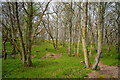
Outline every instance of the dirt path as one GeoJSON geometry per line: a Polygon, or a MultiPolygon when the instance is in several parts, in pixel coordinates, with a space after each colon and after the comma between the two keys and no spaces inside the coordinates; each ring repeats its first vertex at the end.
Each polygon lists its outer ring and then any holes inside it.
{"type": "Polygon", "coordinates": [[[88,74],[88,78],[99,78],[101,75],[105,77],[103,78],[110,78],[109,75],[112,75],[112,78],[118,78],[118,67],[117,66],[113,66],[103,65],[101,61],[100,61],[98,65],[100,66],[100,71],[92,71],[92,72],[88,74]]]}

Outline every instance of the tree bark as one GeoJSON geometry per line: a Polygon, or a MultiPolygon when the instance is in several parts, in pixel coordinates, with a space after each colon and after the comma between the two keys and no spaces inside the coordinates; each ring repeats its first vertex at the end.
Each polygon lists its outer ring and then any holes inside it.
{"type": "Polygon", "coordinates": [[[22,32],[20,26],[18,13],[18,3],[16,1],[16,13],[17,23],[17,27],[19,38],[22,50],[22,60],[24,65],[25,63],[26,59],[25,61],[26,57],[25,52],[25,48],[23,40],[22,32]]]}
{"type": "Polygon", "coordinates": [[[8,2],[9,13],[9,17],[11,30],[12,33],[11,34],[12,43],[13,43],[12,46],[12,50],[13,48],[12,53],[13,54],[15,54],[15,46],[13,44],[15,44],[15,32],[13,23],[11,11],[10,3],[8,2]]]}
{"type": "Polygon", "coordinates": [[[57,13],[57,20],[56,31],[56,50],[58,46],[58,10],[57,13]]]}
{"type": "Polygon", "coordinates": [[[2,54],[4,59],[7,59],[7,55],[6,48],[6,39],[7,41],[5,34],[3,30],[4,28],[2,26],[2,54]]]}
{"type": "Polygon", "coordinates": [[[33,11],[33,3],[31,2],[29,3],[28,4],[29,15],[27,15],[29,20],[28,21],[28,33],[27,46],[28,47],[27,54],[27,64],[29,67],[32,66],[31,55],[31,49],[32,45],[31,41],[32,37],[31,34],[32,36],[32,25],[33,11]]]}
{"type": "Polygon", "coordinates": [[[48,30],[46,27],[44,22],[43,20],[43,25],[45,29],[51,38],[52,39],[52,43],[55,50],[56,49],[56,45],[55,44],[54,39],[50,31],[49,27],[48,25],[48,30]]]}
{"type": "Polygon", "coordinates": [[[98,13],[97,18],[98,16],[97,20],[97,24],[98,32],[98,47],[97,54],[95,58],[95,62],[93,66],[93,69],[97,69],[98,64],[99,62],[100,56],[102,53],[102,45],[101,47],[102,43],[102,38],[101,34],[100,21],[100,9],[101,11],[100,6],[100,2],[98,0],[98,13]]]}
{"type": "Polygon", "coordinates": [[[119,2],[115,2],[115,4],[118,16],[116,20],[117,24],[118,24],[118,28],[116,29],[118,29],[117,38],[117,43],[116,52],[119,53],[120,51],[119,49],[120,45],[120,19],[119,21],[120,16],[119,18],[120,11],[118,7],[120,6],[120,3],[119,2]]]}
{"type": "MultiPolygon", "coordinates": [[[[81,14],[80,14],[79,14],[78,24],[78,28],[79,32],[77,33],[79,33],[78,37],[77,50],[77,56],[79,56],[79,44],[82,37],[81,24],[81,14]]],[[[81,3],[80,1],[79,12],[79,13],[81,13],[81,3]]]]}
{"type": "Polygon", "coordinates": [[[86,68],[89,68],[88,56],[86,42],[86,32],[87,20],[87,2],[85,2],[84,5],[84,25],[83,29],[82,42],[83,49],[84,53],[84,57],[86,68]]]}
{"type": "Polygon", "coordinates": [[[72,55],[71,51],[71,47],[72,35],[72,1],[71,4],[70,9],[71,7],[70,12],[70,17],[69,24],[70,22],[69,29],[69,51],[68,56],[71,56],[72,55]]]}
{"type": "Polygon", "coordinates": [[[77,47],[77,56],[79,56],[79,46],[80,40],[80,36],[78,36],[78,40],[77,47]]]}
{"type": "Polygon", "coordinates": [[[74,28],[74,57],[76,53],[77,43],[76,45],[77,39],[76,40],[77,35],[76,37],[77,28],[78,27],[74,26],[75,30],[74,28]]]}

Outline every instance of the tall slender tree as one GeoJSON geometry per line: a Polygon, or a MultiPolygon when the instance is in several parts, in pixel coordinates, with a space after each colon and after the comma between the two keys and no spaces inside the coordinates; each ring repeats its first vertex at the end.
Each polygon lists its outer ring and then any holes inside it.
{"type": "Polygon", "coordinates": [[[87,4],[89,3],[85,2],[84,2],[83,6],[84,4],[84,24],[83,29],[82,33],[83,31],[82,40],[82,44],[84,53],[84,57],[86,68],[89,68],[88,56],[86,42],[86,33],[87,21],[87,4]]]}
{"type": "Polygon", "coordinates": [[[71,1],[70,7],[69,11],[70,9],[70,13],[69,24],[70,22],[69,27],[69,54],[67,55],[71,56],[72,55],[71,52],[71,47],[72,35],[72,3],[71,1]]]}
{"type": "Polygon", "coordinates": [[[93,69],[97,69],[98,64],[99,62],[100,56],[102,53],[102,45],[101,47],[102,43],[101,31],[100,20],[100,13],[101,7],[100,6],[100,2],[98,0],[98,9],[97,22],[98,35],[98,47],[97,54],[95,58],[95,62],[93,66],[93,69]]]}
{"type": "Polygon", "coordinates": [[[18,33],[21,46],[22,50],[22,59],[24,65],[25,63],[25,57],[26,59],[25,50],[25,46],[24,45],[22,32],[20,26],[19,20],[18,7],[18,3],[17,2],[15,3],[16,7],[16,14],[17,26],[18,33]]]}

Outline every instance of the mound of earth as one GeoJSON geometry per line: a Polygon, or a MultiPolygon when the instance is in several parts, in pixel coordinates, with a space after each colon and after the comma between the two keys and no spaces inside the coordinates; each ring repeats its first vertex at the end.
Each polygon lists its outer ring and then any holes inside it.
{"type": "Polygon", "coordinates": [[[55,54],[53,53],[51,54],[46,54],[46,56],[43,56],[42,59],[49,58],[57,57],[61,57],[63,55],[59,54],[55,54]]]}
{"type": "Polygon", "coordinates": [[[103,65],[101,61],[100,61],[98,65],[100,66],[100,71],[96,72],[98,71],[93,71],[90,73],[88,75],[89,78],[99,78],[103,75],[107,77],[105,78],[109,78],[108,74],[109,75],[111,75],[113,79],[114,78],[118,78],[118,67],[117,66],[113,66],[103,65]]]}
{"type": "Polygon", "coordinates": [[[31,57],[33,58],[37,56],[38,55],[32,55],[31,57]]]}
{"type": "Polygon", "coordinates": [[[37,46],[33,44],[32,47],[33,47],[37,46]]]}

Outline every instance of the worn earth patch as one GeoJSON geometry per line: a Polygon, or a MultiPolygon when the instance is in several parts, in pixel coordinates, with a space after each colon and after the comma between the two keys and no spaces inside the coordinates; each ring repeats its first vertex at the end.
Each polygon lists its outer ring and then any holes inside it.
{"type": "Polygon", "coordinates": [[[43,56],[42,59],[55,57],[61,57],[63,55],[59,54],[51,53],[53,54],[46,54],[46,56],[43,56]]]}
{"type": "Polygon", "coordinates": [[[113,66],[103,65],[101,61],[100,61],[98,65],[100,66],[100,71],[92,71],[92,72],[88,74],[88,78],[118,78],[118,67],[117,66],[113,66]]]}

